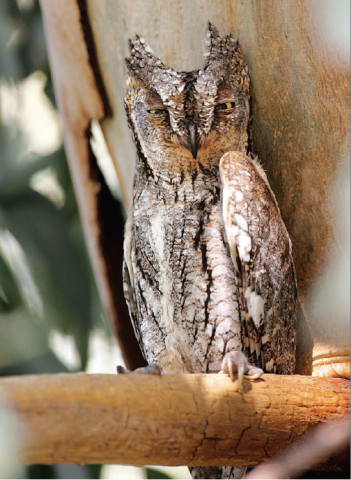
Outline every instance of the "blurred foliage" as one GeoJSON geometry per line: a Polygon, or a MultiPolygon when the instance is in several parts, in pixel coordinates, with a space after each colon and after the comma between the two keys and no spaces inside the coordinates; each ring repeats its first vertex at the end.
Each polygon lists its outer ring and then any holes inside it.
{"type": "MultiPolygon", "coordinates": [[[[33,358],[40,354],[50,355],[47,339],[52,328],[73,336],[80,358],[82,371],[87,366],[89,334],[94,326],[98,326],[103,316],[89,265],[74,195],[63,147],[48,156],[41,156],[26,149],[23,132],[16,126],[0,124],[0,331],[0,342],[5,343],[0,350],[0,368],[4,369],[21,362],[21,351],[18,351],[17,363],[10,353],[12,341],[18,345],[23,341],[26,350],[25,359],[27,364],[30,347],[27,343],[33,343],[33,358]],[[33,175],[49,168],[64,192],[64,204],[60,206],[46,196],[34,190],[31,186],[33,175]],[[18,332],[26,332],[20,339],[11,337],[19,337],[18,332]],[[11,362],[5,360],[11,357],[11,362]]],[[[40,11],[38,2],[5,0],[0,3],[0,79],[14,85],[39,69],[47,75],[47,92],[53,92],[49,71],[40,11]]],[[[39,369],[48,372],[58,370],[57,359],[51,364],[47,362],[39,369]]]]}
{"type": "MultiPolygon", "coordinates": [[[[14,375],[64,372],[68,369],[57,357],[50,347],[50,334],[55,330],[73,337],[80,361],[80,369],[85,370],[88,359],[89,337],[93,328],[99,327],[109,331],[97,293],[88,259],[73,189],[62,145],[48,156],[39,155],[29,150],[19,125],[6,123],[0,117],[0,375],[14,375]],[[48,170],[56,179],[64,194],[64,201],[61,205],[30,187],[33,175],[48,170]]],[[[14,88],[39,69],[46,77],[45,95],[54,104],[54,98],[40,9],[37,1],[25,0],[1,0],[0,5],[0,85],[6,83],[14,88]]],[[[100,478],[100,466],[93,465],[82,467],[66,465],[43,466],[33,465],[24,469],[24,478],[100,478]]]]}
{"type": "Polygon", "coordinates": [[[146,477],[148,479],[165,479],[172,478],[164,472],[160,471],[160,470],[149,467],[145,467],[146,477]]]}

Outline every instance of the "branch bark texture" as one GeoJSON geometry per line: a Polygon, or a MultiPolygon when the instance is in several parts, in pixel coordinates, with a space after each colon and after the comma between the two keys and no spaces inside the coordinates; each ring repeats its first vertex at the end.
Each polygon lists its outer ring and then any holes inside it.
{"type": "MultiPolygon", "coordinates": [[[[265,375],[256,382],[245,381],[243,392],[237,392],[236,383],[223,375],[165,375],[160,377],[141,375],[118,375],[59,374],[4,378],[0,380],[0,398],[16,412],[28,431],[28,438],[21,450],[21,462],[28,464],[52,464],[57,463],[88,464],[99,463],[143,465],[148,464],[171,465],[242,465],[253,466],[270,458],[317,424],[332,420],[349,421],[349,380],[312,377],[265,375]]],[[[337,469],[349,469],[348,461],[340,461],[337,469]]]]}

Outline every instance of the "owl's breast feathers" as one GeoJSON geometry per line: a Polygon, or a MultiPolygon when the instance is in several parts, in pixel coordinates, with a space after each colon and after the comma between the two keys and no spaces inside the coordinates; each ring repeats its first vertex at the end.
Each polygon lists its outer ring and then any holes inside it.
{"type": "Polygon", "coordinates": [[[125,284],[126,296],[137,337],[141,343],[147,360],[157,362],[164,372],[219,372],[224,353],[233,350],[241,350],[241,328],[237,300],[237,292],[233,265],[225,243],[218,182],[218,172],[211,180],[205,175],[199,174],[196,179],[186,179],[176,193],[168,183],[160,181],[139,193],[135,198],[134,208],[126,226],[125,257],[125,284]]]}
{"type": "MultiPolygon", "coordinates": [[[[230,34],[222,37],[210,22],[206,33],[203,67],[193,72],[176,72],[155,56],[146,41],[138,35],[130,43],[130,56],[126,59],[128,88],[125,99],[126,115],[138,153],[134,181],[133,204],[126,226],[124,250],[124,291],[136,336],[146,360],[157,363],[163,373],[214,373],[220,371],[223,359],[241,356],[230,352],[242,351],[250,363],[272,373],[293,374],[295,365],[296,283],[291,243],[275,199],[264,172],[256,160],[243,154],[249,149],[250,81],[241,46],[230,34]]],[[[195,468],[192,473],[195,478],[236,478],[243,470],[233,467],[195,468]]]]}
{"type": "Polygon", "coordinates": [[[185,181],[175,195],[171,186],[162,182],[150,185],[135,196],[134,209],[127,223],[125,249],[125,284],[126,296],[137,337],[148,361],[156,361],[165,372],[218,372],[223,356],[229,351],[242,349],[251,362],[263,367],[266,371],[286,374],[293,373],[295,352],[296,285],[290,241],[273,194],[263,171],[254,160],[238,152],[230,152],[222,158],[219,168],[222,185],[221,193],[218,174],[210,179],[199,174],[195,181],[185,181]]]}
{"type": "Polygon", "coordinates": [[[295,336],[297,295],[295,274],[291,242],[283,221],[274,195],[263,170],[256,160],[238,152],[229,152],[222,157],[219,167],[223,191],[222,203],[224,224],[230,253],[235,269],[237,283],[240,293],[240,307],[243,330],[244,353],[256,363],[268,372],[284,374],[293,374],[295,366],[295,336]]]}

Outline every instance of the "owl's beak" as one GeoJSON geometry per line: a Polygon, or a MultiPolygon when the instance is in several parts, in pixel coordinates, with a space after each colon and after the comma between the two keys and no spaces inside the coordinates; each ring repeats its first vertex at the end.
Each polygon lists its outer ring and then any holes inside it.
{"type": "Polygon", "coordinates": [[[191,124],[189,126],[189,149],[191,152],[194,159],[196,159],[197,155],[198,147],[196,135],[196,129],[195,125],[191,124]]]}

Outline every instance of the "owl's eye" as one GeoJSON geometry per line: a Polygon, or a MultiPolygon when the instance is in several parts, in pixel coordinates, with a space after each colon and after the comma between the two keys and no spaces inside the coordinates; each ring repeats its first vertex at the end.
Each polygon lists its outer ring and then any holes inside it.
{"type": "Polygon", "coordinates": [[[150,109],[152,110],[147,110],[147,112],[153,115],[157,115],[164,114],[166,111],[163,109],[150,109]]]}
{"type": "Polygon", "coordinates": [[[215,107],[215,110],[224,110],[231,109],[235,107],[235,103],[233,102],[225,102],[220,104],[215,107]]]}

